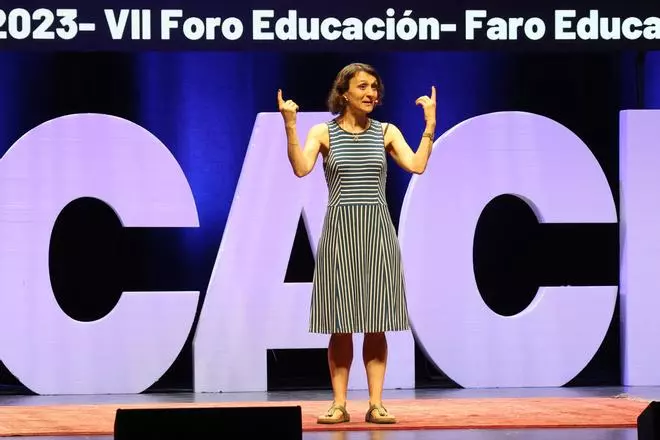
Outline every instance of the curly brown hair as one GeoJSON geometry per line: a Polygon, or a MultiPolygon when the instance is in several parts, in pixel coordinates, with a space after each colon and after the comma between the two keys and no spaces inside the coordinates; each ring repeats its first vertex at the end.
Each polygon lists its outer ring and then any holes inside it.
{"type": "Polygon", "coordinates": [[[376,105],[381,105],[383,101],[384,87],[382,80],[375,68],[368,64],[362,63],[353,63],[344,67],[336,76],[327,100],[327,104],[329,111],[333,114],[341,114],[345,110],[346,102],[342,95],[349,89],[350,80],[359,72],[364,72],[376,78],[376,85],[378,92],[378,100],[376,105]]]}

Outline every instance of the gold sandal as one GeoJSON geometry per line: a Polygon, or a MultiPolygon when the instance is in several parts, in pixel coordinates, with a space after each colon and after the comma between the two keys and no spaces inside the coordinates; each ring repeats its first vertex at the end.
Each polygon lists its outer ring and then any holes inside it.
{"type": "Polygon", "coordinates": [[[370,404],[369,410],[367,412],[365,416],[365,422],[369,423],[384,424],[392,424],[396,423],[396,418],[388,413],[387,409],[381,404],[379,405],[370,404]],[[374,410],[376,410],[376,415],[374,415],[374,410]]]}
{"type": "Polygon", "coordinates": [[[338,405],[333,402],[332,405],[325,414],[318,417],[317,423],[322,424],[335,424],[349,422],[350,420],[350,416],[346,409],[344,405],[338,405]],[[340,411],[341,415],[338,419],[334,417],[336,411],[340,411]]]}

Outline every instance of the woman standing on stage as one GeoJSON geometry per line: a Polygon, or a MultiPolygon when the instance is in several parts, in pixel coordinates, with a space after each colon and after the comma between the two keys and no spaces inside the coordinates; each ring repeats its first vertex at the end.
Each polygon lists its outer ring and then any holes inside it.
{"type": "Polygon", "coordinates": [[[327,210],[318,249],[311,301],[310,332],[330,334],[328,357],[334,400],[329,410],[318,418],[318,423],[340,423],[350,421],[350,415],[346,409],[348,378],[353,358],[353,333],[364,333],[363,358],[368,380],[369,404],[364,420],[374,423],[395,423],[396,419],[383,406],[382,395],[387,359],[387,344],[385,332],[409,330],[403,267],[397,237],[384,195],[387,172],[386,151],[403,170],[418,174],[423,174],[431,153],[436,124],[436,97],[434,86],[430,95],[418,98],[415,103],[422,107],[426,126],[416,152],[411,149],[396,126],[372,119],[368,116],[383,99],[383,82],[373,67],[359,62],[343,67],[336,77],[328,99],[329,110],[336,118],[312,127],[302,148],[296,131],[296,114],[299,108],[293,101],[282,99],[282,90],[278,90],[278,107],[284,120],[288,144],[288,156],[295,175],[302,178],[311,172],[320,153],[329,192],[327,210]]]}

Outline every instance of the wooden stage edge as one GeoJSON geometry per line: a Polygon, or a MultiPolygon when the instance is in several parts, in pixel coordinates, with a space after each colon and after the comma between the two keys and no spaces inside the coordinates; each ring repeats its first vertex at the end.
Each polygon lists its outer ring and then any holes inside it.
{"type": "Polygon", "coordinates": [[[389,411],[398,418],[398,423],[393,425],[380,425],[365,423],[364,416],[368,406],[366,401],[351,401],[347,408],[351,415],[351,422],[337,425],[321,425],[316,423],[316,417],[328,409],[328,401],[275,401],[180,403],[100,404],[26,405],[0,406],[0,436],[45,436],[112,435],[117,409],[177,408],[199,408],[301,406],[303,418],[303,431],[318,431],[456,429],[598,428],[631,428],[636,426],[638,416],[649,404],[649,400],[621,396],[607,397],[481,398],[427,398],[390,400],[385,403],[389,411]]]}

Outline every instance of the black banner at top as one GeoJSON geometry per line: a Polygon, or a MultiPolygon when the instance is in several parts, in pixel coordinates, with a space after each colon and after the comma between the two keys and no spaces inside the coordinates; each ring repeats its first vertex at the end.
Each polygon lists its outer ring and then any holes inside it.
{"type": "Polygon", "coordinates": [[[206,0],[118,0],[3,0],[0,4],[0,50],[60,50],[64,51],[111,50],[123,51],[164,50],[236,50],[299,51],[478,50],[660,50],[660,2],[653,0],[581,0],[559,1],[537,0],[389,0],[370,1],[340,0],[226,0],[222,1],[206,0]]]}

